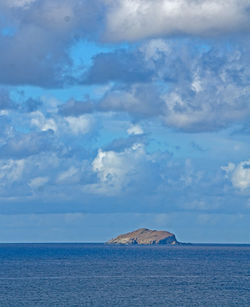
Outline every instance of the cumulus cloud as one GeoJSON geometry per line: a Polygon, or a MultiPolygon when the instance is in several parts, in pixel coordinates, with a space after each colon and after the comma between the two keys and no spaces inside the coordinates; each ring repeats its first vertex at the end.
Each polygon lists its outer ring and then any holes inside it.
{"type": "Polygon", "coordinates": [[[82,82],[86,84],[104,84],[111,81],[121,82],[125,83],[144,82],[150,82],[153,76],[153,72],[149,67],[145,67],[143,59],[140,53],[138,52],[134,54],[123,50],[119,50],[112,53],[103,53],[96,55],[93,59],[93,63],[84,76],[82,82]]]}
{"type": "Polygon", "coordinates": [[[43,186],[49,181],[49,178],[47,177],[38,177],[34,178],[30,181],[29,186],[33,189],[41,188],[43,186]]]}
{"type": "Polygon", "coordinates": [[[142,127],[141,129],[140,125],[132,125],[127,131],[128,134],[131,135],[140,135],[144,133],[142,127]]]}
{"type": "MultiPolygon", "coordinates": [[[[81,115],[81,113],[74,116],[70,116],[67,114],[71,114],[71,112],[66,112],[67,115],[65,117],[59,112],[60,114],[57,113],[57,107],[55,112],[42,112],[39,110],[29,113],[26,117],[30,119],[30,123],[29,128],[32,128],[32,130],[43,132],[47,132],[51,134],[55,134],[58,139],[57,140],[61,139],[63,142],[63,138],[67,135],[76,136],[84,135],[91,132],[94,126],[95,122],[94,117],[88,114],[81,115]]],[[[76,114],[76,112],[73,113],[76,114]]]]}
{"type": "Polygon", "coordinates": [[[185,35],[214,36],[229,33],[249,30],[249,0],[204,0],[200,1],[194,0],[190,1],[186,0],[122,0],[116,1],[111,0],[106,1],[110,6],[107,15],[107,28],[105,37],[110,40],[116,41],[123,40],[134,41],[150,37],[160,37],[169,35],[185,35]]]}
{"type": "MultiPolygon", "coordinates": [[[[0,157],[0,189],[1,205],[7,197],[15,197],[17,202],[35,201],[42,200],[49,204],[53,203],[52,207],[31,207],[26,210],[41,210],[62,212],[59,210],[100,210],[107,211],[114,206],[119,210],[126,210],[142,212],[146,210],[153,212],[165,210],[169,211],[182,210],[208,211],[221,206],[227,198],[227,206],[231,209],[235,200],[233,193],[234,189],[222,197],[221,193],[224,183],[224,176],[219,177],[211,161],[207,161],[208,165],[199,165],[201,159],[178,159],[167,152],[153,151],[155,144],[151,144],[151,149],[142,143],[148,143],[147,134],[139,135],[131,135],[124,139],[124,144],[113,148],[104,146],[95,155],[91,153],[86,157],[84,151],[85,144],[79,143],[77,137],[75,142],[70,141],[70,147],[65,140],[64,148],[58,147],[61,140],[53,137],[51,147],[46,150],[46,135],[51,132],[43,132],[45,144],[41,143],[41,148],[36,151],[36,134],[30,135],[30,143],[24,141],[24,147],[17,143],[17,148],[12,148],[8,158],[5,150],[5,156],[0,157]],[[98,204],[93,207],[93,200],[98,200],[98,204]],[[209,196],[205,193],[210,190],[209,196]],[[55,204],[60,202],[60,206],[55,204]],[[66,204],[63,208],[61,204],[66,204]]],[[[248,171],[249,163],[244,163],[242,169],[248,171]]],[[[229,171],[230,180],[232,175],[229,171]]],[[[242,199],[238,200],[242,204],[242,199]]],[[[234,168],[230,166],[229,170],[234,168]]]]}
{"type": "Polygon", "coordinates": [[[87,103],[68,102],[61,107],[62,112],[77,114],[93,111],[106,112],[125,112],[129,114],[135,119],[158,117],[165,125],[182,131],[191,132],[214,131],[236,124],[246,122],[250,112],[248,101],[250,97],[250,90],[249,83],[250,75],[248,51],[248,46],[231,45],[226,49],[224,44],[208,45],[203,48],[199,43],[194,47],[191,40],[187,40],[181,48],[178,42],[168,42],[157,39],[144,43],[131,53],[136,57],[140,54],[142,69],[149,69],[153,71],[152,82],[145,84],[138,82],[112,86],[94,106],[87,103]]]}
{"type": "Polygon", "coordinates": [[[236,49],[229,52],[218,47],[198,56],[190,62],[191,65],[184,63],[189,72],[189,78],[182,80],[172,87],[172,90],[162,96],[166,106],[164,118],[167,125],[176,127],[177,129],[189,131],[210,131],[224,128],[233,123],[237,123],[245,121],[250,111],[249,105],[247,102],[250,96],[250,88],[247,81],[250,75],[248,60],[245,53],[236,49]]]}
{"type": "MultiPolygon", "coordinates": [[[[249,0],[216,0],[189,1],[185,0],[107,0],[103,1],[97,0],[90,1],[50,0],[8,0],[0,2],[0,8],[5,17],[5,21],[1,26],[2,34],[0,40],[1,55],[0,62],[0,83],[11,85],[33,85],[50,88],[59,87],[77,83],[98,84],[113,81],[130,83],[135,82],[148,82],[152,80],[154,73],[150,66],[144,66],[140,53],[134,54],[121,49],[117,52],[101,53],[93,57],[93,64],[89,70],[79,74],[84,76],[80,79],[74,75],[74,71],[83,68],[75,67],[69,52],[70,48],[80,40],[90,39],[95,42],[128,40],[135,41],[146,38],[172,36],[182,34],[192,36],[215,36],[226,33],[249,32],[249,0]]],[[[167,51],[164,43],[158,42],[158,52],[167,51]]],[[[149,47],[146,55],[151,55],[149,47]]]]}
{"type": "Polygon", "coordinates": [[[99,111],[106,112],[110,111],[117,112],[126,112],[137,118],[153,117],[158,115],[162,113],[164,107],[164,103],[156,89],[153,85],[146,85],[136,84],[127,88],[119,87],[112,88],[110,91],[108,91],[100,101],[98,108],[99,111]]]}
{"type": "Polygon", "coordinates": [[[74,82],[71,70],[73,64],[69,55],[68,50],[77,40],[88,37],[91,33],[93,38],[96,35],[92,33],[98,24],[97,19],[100,14],[101,4],[97,1],[88,2],[88,1],[51,0],[40,1],[22,0],[20,1],[11,0],[7,1],[0,1],[1,12],[5,15],[6,22],[2,26],[3,29],[10,29],[11,35],[0,35],[0,42],[1,53],[0,66],[0,83],[14,85],[34,85],[44,87],[60,87],[66,84],[74,82]]]}
{"type": "Polygon", "coordinates": [[[15,160],[17,161],[10,159],[6,160],[0,160],[0,185],[2,186],[13,183],[14,182],[19,181],[22,179],[23,171],[24,173],[25,162],[23,159],[19,160],[15,160]]]}
{"type": "Polygon", "coordinates": [[[71,117],[73,116],[65,117],[65,121],[68,123],[68,127],[69,127],[73,134],[85,134],[89,132],[93,123],[93,122],[92,118],[86,115],[82,115],[78,117],[71,117]]]}
{"type": "Polygon", "coordinates": [[[5,145],[0,146],[0,158],[5,158],[19,159],[27,157],[33,155],[40,154],[45,151],[49,151],[56,150],[57,145],[53,144],[53,132],[49,131],[34,133],[17,135],[9,138],[4,144],[5,145]]]}
{"type": "Polygon", "coordinates": [[[122,152],[108,151],[99,150],[97,155],[92,164],[93,170],[96,173],[99,180],[99,183],[87,186],[87,190],[88,189],[94,193],[98,193],[106,195],[114,195],[121,192],[122,190],[127,189],[129,185],[139,177],[141,178],[142,167],[142,163],[146,163],[150,158],[145,152],[144,148],[142,144],[135,144],[130,148],[126,149],[122,152]]]}
{"type": "Polygon", "coordinates": [[[250,188],[250,160],[246,161],[243,161],[236,165],[232,163],[230,163],[226,166],[222,167],[222,168],[226,173],[227,177],[231,179],[232,184],[234,187],[243,191],[250,188]]]}
{"type": "Polygon", "coordinates": [[[226,176],[228,179],[228,175],[233,172],[233,171],[235,168],[235,164],[230,162],[227,166],[222,166],[221,168],[224,172],[225,170],[226,176]]]}
{"type": "MultiPolygon", "coordinates": [[[[237,190],[246,191],[250,188],[249,161],[245,161],[249,147],[242,139],[235,142],[231,141],[227,131],[219,130],[236,125],[248,125],[250,113],[250,68],[248,39],[240,34],[249,32],[249,1],[167,0],[105,0],[101,1],[69,0],[0,0],[0,12],[5,17],[0,26],[0,84],[8,84],[8,89],[0,89],[0,207],[5,196],[18,197],[24,202],[30,197],[35,201],[69,203],[62,209],[58,206],[56,210],[100,210],[111,209],[110,201],[122,210],[134,210],[134,204],[143,203],[138,210],[151,212],[178,209],[208,211],[212,208],[219,209],[221,204],[227,203],[228,208],[235,211],[235,201],[243,203],[243,194],[237,190]],[[224,160],[226,149],[221,152],[216,144],[223,144],[236,150],[229,153],[232,162],[236,154],[240,163],[230,164],[223,168],[235,189],[225,183],[225,177],[218,170],[218,159],[224,160]],[[83,39],[91,39],[90,49],[76,48],[77,60],[71,53],[73,45],[83,39]],[[229,40],[204,39],[199,37],[216,36],[228,34],[229,40]],[[21,87],[25,84],[44,88],[21,87]],[[50,89],[64,86],[63,91],[50,89]],[[87,66],[84,53],[88,53],[87,66]],[[68,88],[75,83],[81,86],[68,88]],[[231,34],[238,32],[235,40],[231,34]],[[87,94],[83,100],[77,97],[87,94]],[[210,132],[217,131],[216,137],[210,132]],[[222,197],[223,187],[226,192],[222,197]],[[72,203],[79,205],[73,208],[72,203]],[[89,52],[94,56],[90,59],[89,52]],[[111,45],[107,41],[116,43],[111,45]]],[[[55,205],[40,210],[54,210],[55,205]]]]}
{"type": "Polygon", "coordinates": [[[139,144],[144,144],[146,141],[146,135],[144,134],[131,134],[127,137],[123,138],[124,137],[118,138],[116,138],[110,143],[104,147],[105,151],[109,151],[122,152],[125,150],[130,148],[134,146],[132,145],[139,144]]]}
{"type": "MultiPolygon", "coordinates": [[[[92,64],[83,75],[82,80],[83,84],[105,84],[111,82],[115,82],[124,84],[145,83],[150,83],[162,77],[166,80],[176,79],[175,72],[172,72],[168,77],[165,71],[164,77],[161,73],[164,69],[173,60],[171,56],[171,44],[163,39],[153,39],[140,44],[139,44],[137,48],[129,48],[123,49],[119,48],[111,52],[100,53],[92,58],[92,64]]],[[[173,66],[176,66],[177,62],[176,60],[173,66]]]]}
{"type": "Polygon", "coordinates": [[[58,175],[57,182],[72,182],[72,180],[76,181],[74,179],[78,174],[79,170],[75,167],[73,166],[71,167],[65,171],[62,172],[58,175]]]}
{"type": "Polygon", "coordinates": [[[35,126],[41,130],[42,131],[52,130],[53,131],[57,131],[57,125],[54,119],[52,118],[46,118],[44,114],[42,112],[38,111],[31,113],[31,125],[35,126]]]}

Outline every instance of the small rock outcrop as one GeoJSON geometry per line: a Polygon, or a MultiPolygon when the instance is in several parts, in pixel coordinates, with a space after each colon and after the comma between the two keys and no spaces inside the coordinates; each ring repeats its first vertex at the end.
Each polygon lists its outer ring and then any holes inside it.
{"type": "Polygon", "coordinates": [[[174,234],[167,231],[163,231],[151,230],[146,228],[142,228],[125,234],[122,234],[117,237],[106,242],[108,244],[116,244],[133,245],[137,244],[144,245],[165,244],[169,245],[173,245],[180,244],[176,239],[175,235],[174,234]]]}

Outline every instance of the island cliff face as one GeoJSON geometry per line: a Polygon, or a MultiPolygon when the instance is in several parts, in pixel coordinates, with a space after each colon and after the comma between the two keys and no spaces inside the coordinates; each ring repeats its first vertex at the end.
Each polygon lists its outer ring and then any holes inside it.
{"type": "Polygon", "coordinates": [[[106,242],[108,244],[123,244],[127,245],[138,244],[145,245],[162,244],[166,244],[171,245],[180,244],[176,239],[175,235],[169,232],[165,231],[159,231],[143,228],[136,230],[135,231],[120,235],[117,237],[106,242]]]}

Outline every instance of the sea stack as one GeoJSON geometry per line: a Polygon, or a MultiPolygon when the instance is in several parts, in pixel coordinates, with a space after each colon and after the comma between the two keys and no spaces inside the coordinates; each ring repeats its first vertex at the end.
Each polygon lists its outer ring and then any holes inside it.
{"type": "Polygon", "coordinates": [[[163,245],[161,244],[170,245],[175,245],[180,244],[176,239],[175,235],[174,234],[167,231],[163,231],[151,230],[146,228],[142,228],[125,234],[122,234],[117,237],[106,242],[108,244],[113,244],[134,245],[136,244],[141,245],[163,245]]]}

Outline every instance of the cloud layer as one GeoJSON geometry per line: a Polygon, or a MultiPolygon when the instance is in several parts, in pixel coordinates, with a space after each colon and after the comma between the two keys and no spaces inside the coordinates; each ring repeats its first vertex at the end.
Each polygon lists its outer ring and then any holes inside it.
{"type": "MultiPolygon", "coordinates": [[[[2,214],[67,214],[69,219],[80,213],[80,222],[84,214],[107,215],[111,214],[146,215],[155,216],[155,228],[172,221],[165,216],[182,216],[184,223],[197,226],[193,233],[200,227],[211,230],[209,223],[221,228],[222,216],[233,225],[233,216],[249,220],[250,178],[249,170],[250,62],[250,43],[249,0],[90,0],[0,0],[0,209],[2,214]],[[193,218],[184,218],[190,214],[193,218]]],[[[142,223],[139,216],[133,224],[142,223]]]]}
{"type": "Polygon", "coordinates": [[[210,36],[224,35],[230,33],[249,31],[249,8],[250,2],[246,0],[241,1],[237,0],[231,0],[227,1],[223,0],[189,0],[128,0],[112,1],[107,1],[110,5],[107,15],[107,30],[106,37],[111,40],[123,40],[134,41],[147,38],[177,35],[210,36]]]}

